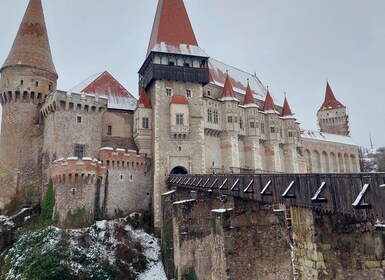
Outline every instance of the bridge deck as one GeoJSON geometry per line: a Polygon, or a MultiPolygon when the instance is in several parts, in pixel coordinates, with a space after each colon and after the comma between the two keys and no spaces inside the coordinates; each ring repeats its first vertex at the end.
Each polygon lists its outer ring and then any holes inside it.
{"type": "Polygon", "coordinates": [[[356,174],[203,174],[181,175],[170,175],[167,182],[170,187],[180,187],[195,190],[204,191],[216,196],[225,195],[253,200],[258,202],[270,204],[283,204],[288,206],[292,206],[309,208],[319,211],[325,211],[335,213],[339,213],[360,218],[368,218],[377,219],[381,221],[385,221],[385,173],[360,173],[356,174]]]}

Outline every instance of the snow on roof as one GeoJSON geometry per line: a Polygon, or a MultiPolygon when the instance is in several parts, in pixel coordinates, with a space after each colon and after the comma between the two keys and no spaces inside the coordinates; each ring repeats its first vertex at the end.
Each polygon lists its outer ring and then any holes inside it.
{"type": "Polygon", "coordinates": [[[68,91],[71,92],[75,92],[80,93],[89,85],[100,76],[103,72],[98,72],[100,73],[96,73],[90,76],[80,83],[68,91]]]}
{"type": "Polygon", "coordinates": [[[198,46],[183,44],[176,45],[166,44],[165,42],[161,42],[156,44],[155,44],[151,50],[152,52],[169,53],[185,55],[197,56],[202,57],[208,57],[208,55],[198,46]]]}
{"type": "Polygon", "coordinates": [[[209,57],[210,82],[218,86],[224,87],[225,82],[228,72],[234,91],[241,94],[246,94],[247,83],[249,79],[249,84],[253,94],[256,99],[264,101],[266,96],[267,90],[266,88],[258,78],[257,76],[238,69],[219,61],[209,57]]]}
{"type": "Polygon", "coordinates": [[[351,137],[347,136],[340,135],[327,133],[316,131],[301,129],[301,138],[304,139],[314,140],[330,142],[339,143],[344,144],[357,146],[357,145],[353,140],[351,137]]]}
{"type": "Polygon", "coordinates": [[[116,79],[110,74],[106,71],[98,73],[92,75],[74,87],[68,92],[81,93],[85,93],[102,97],[108,98],[108,109],[129,110],[135,110],[137,105],[137,101],[116,79]]]}

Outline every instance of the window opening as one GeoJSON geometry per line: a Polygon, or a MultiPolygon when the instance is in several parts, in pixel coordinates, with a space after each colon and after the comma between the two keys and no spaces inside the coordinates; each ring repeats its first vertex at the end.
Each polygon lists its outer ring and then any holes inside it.
{"type": "Polygon", "coordinates": [[[82,158],[84,157],[84,145],[76,145],[75,148],[75,157],[82,158]]]}
{"type": "Polygon", "coordinates": [[[148,129],[149,127],[149,118],[145,117],[143,118],[142,119],[142,126],[144,129],[148,129]]]}

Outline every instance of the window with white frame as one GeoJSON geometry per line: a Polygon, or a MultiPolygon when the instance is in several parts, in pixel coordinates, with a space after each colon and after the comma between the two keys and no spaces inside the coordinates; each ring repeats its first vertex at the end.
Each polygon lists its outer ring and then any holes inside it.
{"type": "Polygon", "coordinates": [[[186,92],[186,96],[187,98],[191,98],[192,96],[192,90],[191,89],[187,89],[186,92]]]}
{"type": "Polygon", "coordinates": [[[149,128],[149,118],[147,117],[143,117],[142,120],[142,128],[147,129],[149,128]]]}
{"type": "Polygon", "coordinates": [[[184,124],[183,115],[184,114],[176,114],[176,125],[182,125],[184,124]]]}
{"type": "Polygon", "coordinates": [[[171,88],[166,88],[166,96],[170,97],[174,94],[173,93],[171,88]]]}

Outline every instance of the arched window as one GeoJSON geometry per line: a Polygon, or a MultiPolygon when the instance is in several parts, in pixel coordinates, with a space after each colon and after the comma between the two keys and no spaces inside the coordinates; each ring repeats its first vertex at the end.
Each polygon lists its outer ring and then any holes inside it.
{"type": "Polygon", "coordinates": [[[327,153],[325,152],[322,153],[324,164],[324,171],[326,172],[330,172],[330,168],[329,157],[327,153]]]}

